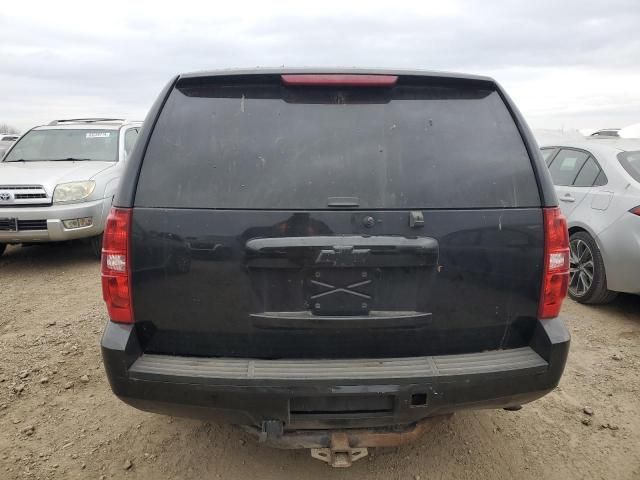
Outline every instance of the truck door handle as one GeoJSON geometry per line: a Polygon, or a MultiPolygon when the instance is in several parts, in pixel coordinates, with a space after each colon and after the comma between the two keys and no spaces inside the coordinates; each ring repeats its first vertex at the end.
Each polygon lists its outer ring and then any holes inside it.
{"type": "Polygon", "coordinates": [[[567,194],[560,198],[561,201],[570,203],[575,202],[575,198],[570,194],[567,193],[567,194]]]}

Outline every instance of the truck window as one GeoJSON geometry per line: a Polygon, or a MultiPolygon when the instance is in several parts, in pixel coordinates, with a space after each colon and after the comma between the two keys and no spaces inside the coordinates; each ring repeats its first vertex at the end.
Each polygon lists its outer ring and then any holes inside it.
{"type": "Polygon", "coordinates": [[[179,84],[170,95],[153,132],[142,167],[135,204],[168,207],[287,209],[326,209],[330,198],[349,197],[356,208],[376,209],[419,208],[516,207],[539,206],[540,202],[529,157],[515,123],[499,94],[493,89],[462,85],[398,85],[392,89],[370,89],[286,87],[276,83],[242,85],[226,84],[179,84]]]}

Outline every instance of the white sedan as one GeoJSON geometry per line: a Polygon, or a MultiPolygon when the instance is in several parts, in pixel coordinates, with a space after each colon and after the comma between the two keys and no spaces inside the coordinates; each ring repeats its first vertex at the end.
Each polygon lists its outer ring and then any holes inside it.
{"type": "Polygon", "coordinates": [[[567,218],[570,237],[570,264],[569,297],[581,303],[605,303],[614,299],[618,292],[640,294],[640,140],[606,139],[600,138],[556,140],[541,144],[541,149],[555,185],[561,209],[567,218]]]}

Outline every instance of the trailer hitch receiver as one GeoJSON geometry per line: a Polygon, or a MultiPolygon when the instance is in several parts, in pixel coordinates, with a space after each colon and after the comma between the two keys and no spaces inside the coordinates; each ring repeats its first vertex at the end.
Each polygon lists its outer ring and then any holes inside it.
{"type": "Polygon", "coordinates": [[[316,459],[323,461],[336,468],[343,468],[350,467],[352,463],[368,455],[368,449],[363,447],[359,448],[352,448],[349,442],[349,438],[346,433],[338,432],[331,434],[330,448],[311,448],[311,456],[316,459]]]}

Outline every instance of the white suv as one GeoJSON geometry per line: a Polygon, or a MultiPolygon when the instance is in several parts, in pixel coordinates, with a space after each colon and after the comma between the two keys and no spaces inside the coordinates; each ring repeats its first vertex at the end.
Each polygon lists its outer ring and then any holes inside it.
{"type": "Polygon", "coordinates": [[[95,252],[99,256],[102,234],[107,215],[124,169],[124,164],[134,145],[142,123],[117,119],[91,118],[87,119],[57,120],[47,125],[33,128],[12,145],[0,163],[0,255],[4,252],[7,244],[61,241],[83,238],[90,238],[95,252]]]}

